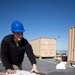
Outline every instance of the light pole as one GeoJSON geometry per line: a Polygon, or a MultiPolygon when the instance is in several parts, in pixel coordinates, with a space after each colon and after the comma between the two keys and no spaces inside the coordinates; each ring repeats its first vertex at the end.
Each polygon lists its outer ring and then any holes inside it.
{"type": "Polygon", "coordinates": [[[58,36],[59,42],[59,54],[60,52],[60,36],[58,36]]]}

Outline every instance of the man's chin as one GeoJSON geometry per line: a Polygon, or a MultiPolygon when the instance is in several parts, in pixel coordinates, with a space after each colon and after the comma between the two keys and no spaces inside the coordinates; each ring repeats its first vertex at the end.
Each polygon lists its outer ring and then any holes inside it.
{"type": "Polygon", "coordinates": [[[22,40],[18,38],[17,40],[20,41],[22,40]]]}

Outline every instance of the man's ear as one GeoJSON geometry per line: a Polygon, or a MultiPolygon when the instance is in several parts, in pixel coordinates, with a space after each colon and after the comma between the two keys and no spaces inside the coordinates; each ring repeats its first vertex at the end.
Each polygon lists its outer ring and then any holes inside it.
{"type": "Polygon", "coordinates": [[[14,32],[12,31],[13,36],[14,34],[14,32]]]}

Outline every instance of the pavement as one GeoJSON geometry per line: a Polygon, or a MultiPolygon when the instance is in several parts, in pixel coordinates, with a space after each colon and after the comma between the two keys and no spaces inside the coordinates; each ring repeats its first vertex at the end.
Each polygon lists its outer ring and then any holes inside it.
{"type": "MultiPolygon", "coordinates": [[[[56,65],[59,64],[51,61],[48,61],[44,59],[43,60],[39,60],[37,57],[36,59],[39,72],[44,73],[47,75],[59,75],[57,74],[62,75],[75,75],[75,69],[71,67],[67,66],[66,65],[66,69],[56,69],[56,65]]],[[[28,71],[30,71],[32,68],[32,66],[28,58],[25,56],[23,63],[23,70],[28,71]]],[[[0,72],[6,72],[6,71],[3,66],[1,62],[0,64],[0,72]]]]}

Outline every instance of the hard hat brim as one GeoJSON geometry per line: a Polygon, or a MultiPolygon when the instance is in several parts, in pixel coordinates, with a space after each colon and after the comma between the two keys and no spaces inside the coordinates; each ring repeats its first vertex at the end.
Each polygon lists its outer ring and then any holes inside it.
{"type": "Polygon", "coordinates": [[[26,30],[13,30],[13,32],[24,32],[26,30]]]}

